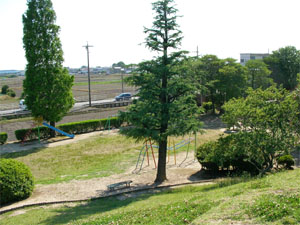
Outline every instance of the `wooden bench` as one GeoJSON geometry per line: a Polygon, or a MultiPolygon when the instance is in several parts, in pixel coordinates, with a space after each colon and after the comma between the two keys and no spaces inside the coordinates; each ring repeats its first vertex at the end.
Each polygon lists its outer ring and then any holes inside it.
{"type": "Polygon", "coordinates": [[[130,187],[130,184],[133,182],[130,180],[126,181],[125,181],[117,183],[111,184],[107,186],[110,191],[112,191],[116,189],[118,189],[130,187]]]}

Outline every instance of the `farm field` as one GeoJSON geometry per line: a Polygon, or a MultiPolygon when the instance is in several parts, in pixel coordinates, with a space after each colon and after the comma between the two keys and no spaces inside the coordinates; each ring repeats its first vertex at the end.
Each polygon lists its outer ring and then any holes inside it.
{"type": "MultiPolygon", "coordinates": [[[[121,74],[102,75],[98,74],[96,75],[92,74],[91,77],[91,96],[92,100],[100,100],[104,99],[113,98],[122,92],[121,74]]],[[[20,76],[12,78],[6,78],[0,77],[0,86],[7,85],[16,92],[16,98],[5,98],[0,96],[0,110],[7,110],[11,109],[18,108],[19,99],[23,90],[23,84],[24,76],[20,76]]],[[[88,79],[87,75],[81,75],[74,75],[74,84],[72,88],[73,95],[77,102],[88,101],[88,79]]],[[[135,87],[130,87],[124,83],[124,92],[128,92],[135,93],[135,87]]],[[[124,74],[124,78],[130,75],[124,74]]]]}

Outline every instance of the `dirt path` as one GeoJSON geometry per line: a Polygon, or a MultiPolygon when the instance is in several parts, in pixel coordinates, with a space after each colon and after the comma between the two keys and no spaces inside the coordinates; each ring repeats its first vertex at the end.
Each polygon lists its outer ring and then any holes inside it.
{"type": "MultiPolygon", "coordinates": [[[[69,182],[47,185],[36,185],[33,195],[27,199],[2,208],[1,207],[0,212],[12,208],[20,207],[20,206],[44,202],[80,200],[104,196],[112,194],[112,192],[107,190],[107,185],[127,180],[131,180],[133,181],[130,189],[123,189],[122,191],[125,191],[154,186],[153,181],[155,180],[156,172],[153,161],[151,159],[149,167],[145,162],[142,169],[138,174],[131,173],[135,170],[135,165],[130,168],[129,170],[122,174],[118,174],[107,177],[90,179],[91,180],[73,180],[69,182]]],[[[182,152],[176,156],[177,165],[175,165],[173,157],[170,157],[170,161],[167,166],[167,174],[168,180],[159,186],[171,185],[185,183],[190,183],[203,180],[203,178],[199,175],[200,165],[196,159],[191,151],[186,158],[186,152],[182,152]]],[[[53,147],[59,145],[69,144],[71,142],[75,142],[84,139],[93,135],[96,135],[103,131],[80,135],[73,139],[52,143],[47,143],[47,147],[53,147]]],[[[34,145],[29,146],[19,146],[18,151],[31,149],[38,146],[34,145]]],[[[109,135],[117,134],[117,129],[112,131],[104,131],[109,135]]],[[[121,191],[115,191],[117,193],[121,191]]]]}

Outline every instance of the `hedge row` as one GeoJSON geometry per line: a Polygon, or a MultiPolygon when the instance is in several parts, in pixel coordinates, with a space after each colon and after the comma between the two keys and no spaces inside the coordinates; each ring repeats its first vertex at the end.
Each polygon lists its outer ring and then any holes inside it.
{"type": "Polygon", "coordinates": [[[8,135],[7,137],[7,133],[4,132],[0,132],[0,144],[4,144],[7,140],[8,135]]]}
{"type": "MultiPolygon", "coordinates": [[[[122,125],[122,121],[120,121],[118,117],[113,117],[109,119],[108,118],[104,119],[91,120],[76,122],[69,123],[58,125],[57,128],[67,133],[72,134],[78,134],[90,132],[100,130],[108,129],[109,127],[112,128],[118,128],[122,125]]],[[[28,129],[23,129],[17,130],[15,131],[15,135],[18,140],[23,140],[26,134],[27,134],[26,140],[31,140],[38,139],[38,128],[33,128],[32,130],[28,129]]],[[[47,139],[49,136],[49,128],[44,126],[39,129],[41,139],[47,139]]],[[[62,135],[60,134],[58,133],[58,135],[62,135]]]]}

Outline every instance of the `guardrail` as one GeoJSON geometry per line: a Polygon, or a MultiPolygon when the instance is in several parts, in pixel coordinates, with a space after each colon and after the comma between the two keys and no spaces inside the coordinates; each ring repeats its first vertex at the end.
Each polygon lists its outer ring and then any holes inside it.
{"type": "MultiPolygon", "coordinates": [[[[92,104],[92,107],[97,108],[110,108],[126,106],[130,105],[133,102],[130,100],[126,101],[119,101],[100,103],[96,103],[92,104]]],[[[31,116],[31,112],[26,110],[27,111],[20,111],[13,113],[6,114],[4,115],[0,115],[0,119],[11,119],[18,118],[27,117],[31,116]]],[[[68,114],[68,115],[72,115],[72,113],[83,109],[88,108],[88,104],[86,107],[83,107],[78,110],[76,109],[71,109],[68,114]]]]}

